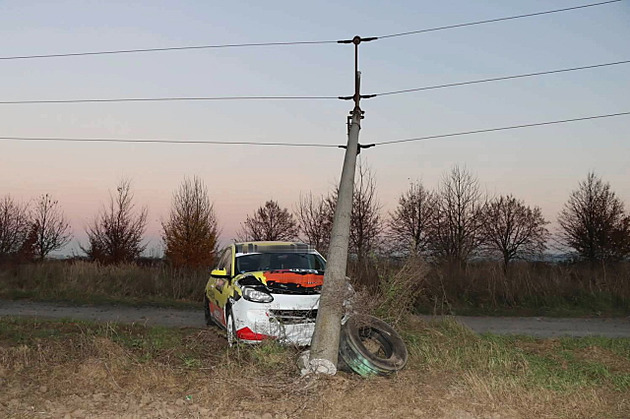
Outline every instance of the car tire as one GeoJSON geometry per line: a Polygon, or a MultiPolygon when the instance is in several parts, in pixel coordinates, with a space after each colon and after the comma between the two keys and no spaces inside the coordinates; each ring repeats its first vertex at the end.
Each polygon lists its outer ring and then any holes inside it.
{"type": "Polygon", "coordinates": [[[342,327],[340,337],[339,358],[352,371],[362,376],[381,375],[387,375],[400,370],[405,366],[408,358],[408,351],[402,339],[392,327],[383,321],[375,317],[360,315],[352,315],[342,327]]]}
{"type": "Polygon", "coordinates": [[[211,326],[214,322],[212,318],[209,306],[209,301],[208,297],[204,295],[204,306],[205,322],[207,326],[211,326]]]}
{"type": "Polygon", "coordinates": [[[226,336],[227,342],[229,347],[233,347],[238,343],[238,339],[236,335],[236,330],[233,316],[231,311],[228,311],[226,321],[226,336]]]}

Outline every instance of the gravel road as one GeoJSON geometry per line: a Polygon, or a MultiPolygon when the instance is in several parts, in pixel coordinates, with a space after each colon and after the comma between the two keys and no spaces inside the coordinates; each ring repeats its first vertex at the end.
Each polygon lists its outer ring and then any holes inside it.
{"type": "MultiPolygon", "coordinates": [[[[144,307],[110,306],[74,306],[48,303],[0,300],[0,316],[23,316],[73,319],[106,322],[134,323],[172,327],[187,327],[200,328],[205,326],[202,308],[197,311],[144,307]]],[[[485,333],[527,335],[536,337],[583,336],[625,337],[630,337],[630,318],[557,318],[535,317],[469,317],[457,316],[457,320],[478,333],[485,333]]],[[[433,316],[420,316],[426,320],[432,320],[433,316]]]]}

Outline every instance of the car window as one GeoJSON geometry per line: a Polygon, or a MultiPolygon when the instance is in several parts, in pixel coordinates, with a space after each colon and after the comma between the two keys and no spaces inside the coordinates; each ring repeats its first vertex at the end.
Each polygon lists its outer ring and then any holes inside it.
{"type": "Polygon", "coordinates": [[[236,271],[239,273],[260,271],[269,270],[269,254],[251,254],[249,255],[242,255],[236,259],[236,271]]]}
{"type": "Polygon", "coordinates": [[[236,262],[236,272],[239,273],[261,271],[276,270],[295,269],[302,270],[307,269],[321,271],[325,270],[325,261],[318,255],[314,254],[292,253],[260,253],[258,254],[248,254],[237,257],[236,262]]]}
{"type": "Polygon", "coordinates": [[[231,269],[232,259],[232,251],[231,247],[226,249],[221,257],[218,264],[217,269],[225,269],[228,275],[232,275],[231,269]]]}

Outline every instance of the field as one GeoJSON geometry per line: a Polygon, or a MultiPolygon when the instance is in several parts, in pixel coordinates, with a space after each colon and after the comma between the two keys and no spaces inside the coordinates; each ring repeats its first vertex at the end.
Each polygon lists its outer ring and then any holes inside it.
{"type": "Polygon", "coordinates": [[[129,325],[42,321],[2,317],[0,326],[0,417],[148,417],[305,418],[408,417],[441,418],[626,418],[630,416],[630,339],[583,338],[543,340],[521,337],[477,336],[451,320],[429,324],[405,319],[398,326],[410,350],[409,365],[398,374],[388,377],[363,378],[342,372],[333,377],[316,379],[300,377],[296,365],[299,349],[281,347],[271,342],[259,346],[228,348],[218,329],[167,329],[129,325]]]}

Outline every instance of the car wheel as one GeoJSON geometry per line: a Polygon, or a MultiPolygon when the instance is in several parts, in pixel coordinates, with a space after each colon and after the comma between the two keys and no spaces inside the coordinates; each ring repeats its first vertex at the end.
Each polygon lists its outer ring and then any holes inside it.
{"type": "Polygon", "coordinates": [[[213,324],[214,323],[211,314],[209,306],[209,300],[206,295],[205,297],[204,295],[204,307],[205,321],[207,326],[209,326],[213,324]]]}
{"type": "Polygon", "coordinates": [[[362,376],[379,375],[387,375],[400,370],[405,366],[408,356],[407,349],[403,341],[396,331],[386,323],[376,317],[355,315],[350,317],[342,327],[340,338],[339,356],[349,369],[362,376]]]}
{"type": "Polygon", "coordinates": [[[230,310],[227,314],[226,325],[226,335],[228,346],[231,347],[238,343],[238,339],[236,334],[236,330],[233,316],[230,310]]]}

